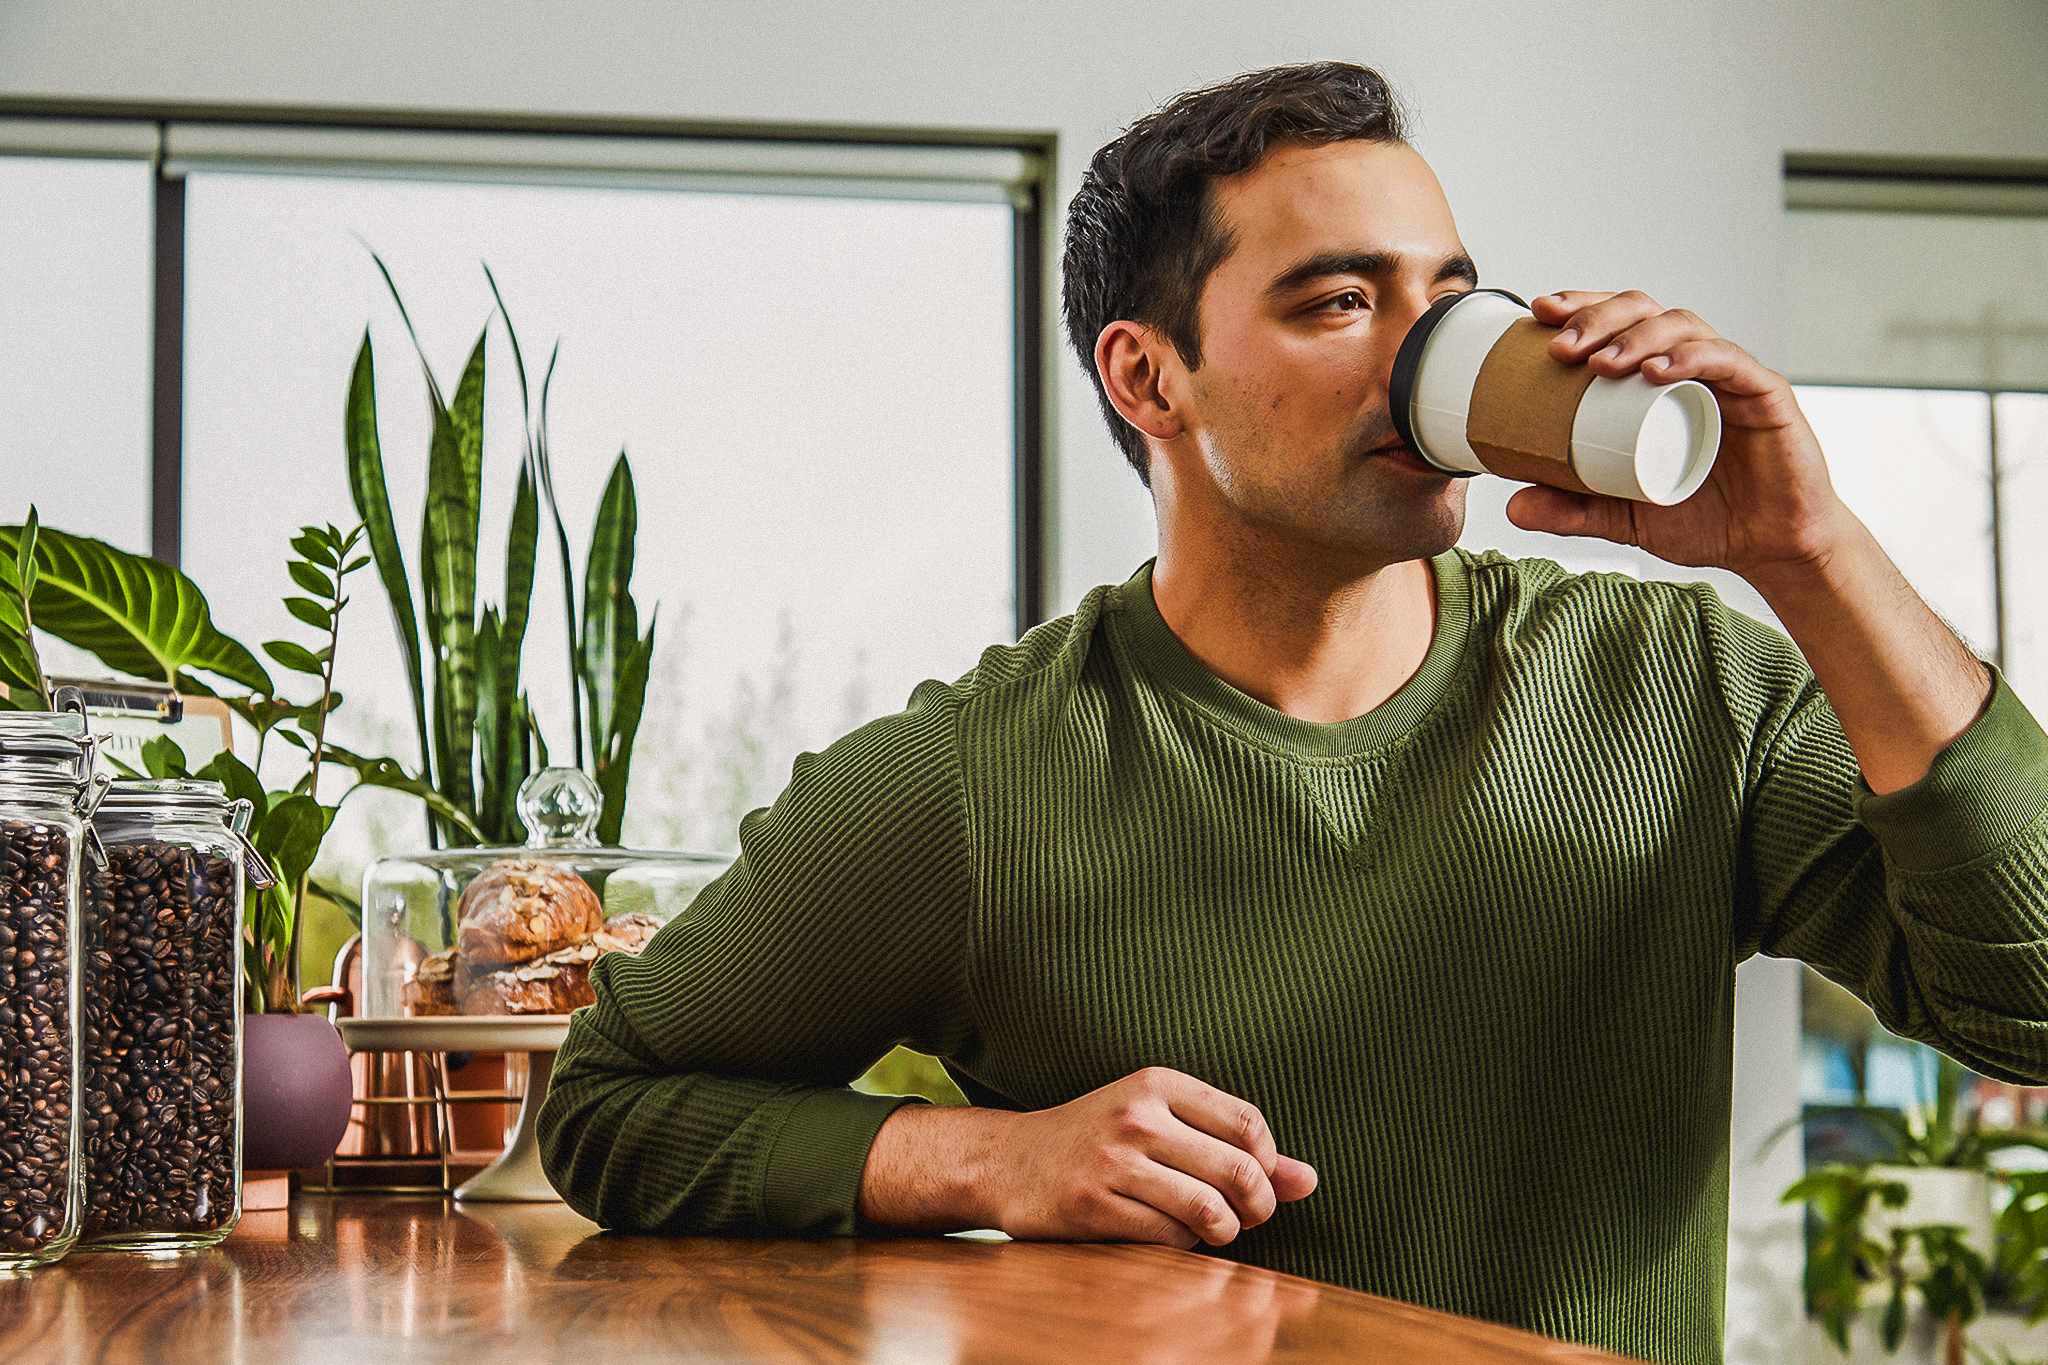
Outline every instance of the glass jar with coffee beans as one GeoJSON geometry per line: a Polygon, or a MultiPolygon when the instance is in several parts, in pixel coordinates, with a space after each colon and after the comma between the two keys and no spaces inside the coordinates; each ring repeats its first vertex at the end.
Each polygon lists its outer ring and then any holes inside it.
{"type": "Polygon", "coordinates": [[[80,1226],[82,1183],[77,1105],[79,1070],[76,1028],[80,873],[94,756],[83,714],[0,713],[0,1270],[18,1270],[54,1261],[71,1248],[80,1226]]]}
{"type": "Polygon", "coordinates": [[[244,839],[250,803],[229,801],[216,781],[124,779],[114,781],[93,820],[107,857],[105,868],[86,868],[81,1029],[85,1197],[80,1248],[172,1251],[208,1245],[228,1235],[239,1217],[241,937],[244,857],[261,864],[244,839]]]}

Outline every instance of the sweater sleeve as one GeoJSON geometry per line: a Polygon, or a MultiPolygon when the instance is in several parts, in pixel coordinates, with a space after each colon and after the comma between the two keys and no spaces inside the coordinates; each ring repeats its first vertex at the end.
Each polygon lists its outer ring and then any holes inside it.
{"type": "Polygon", "coordinates": [[[596,1003],[575,1013],[539,1119],[540,1147],[549,1177],[572,1208],[618,1231],[711,1234],[845,1235],[853,1232],[859,1178],[875,1132],[903,1099],[860,1094],[847,1085],[899,1041],[942,1055],[957,1048],[967,1028],[964,945],[972,885],[957,745],[958,693],[925,683],[907,710],[849,734],[820,755],[801,756],[780,799],[741,822],[739,859],[636,957],[608,954],[593,965],[596,1003]]]}
{"type": "MultiPolygon", "coordinates": [[[[2048,737],[1995,670],[1993,695],[1983,715],[1939,753],[1928,774],[1912,786],[1879,797],[1870,793],[1831,707],[1807,674],[1775,707],[1739,697],[1731,704],[1739,726],[1754,725],[1746,842],[1754,915],[1744,948],[1803,960],[1865,1001],[1888,1030],[1933,1046],[1987,1076],[2023,1084],[2048,1084],[2048,737]]],[[[1739,653],[1776,648],[1805,672],[1787,642],[1742,617],[1728,637],[1739,653]]]]}

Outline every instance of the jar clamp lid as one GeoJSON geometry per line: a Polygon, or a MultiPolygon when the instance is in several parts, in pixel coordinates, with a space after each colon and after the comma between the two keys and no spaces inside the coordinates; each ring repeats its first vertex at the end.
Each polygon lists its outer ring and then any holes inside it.
{"type": "Polygon", "coordinates": [[[224,784],[210,780],[121,778],[112,780],[100,805],[108,819],[124,815],[179,814],[207,824],[218,823],[234,835],[245,874],[253,886],[268,888],[277,883],[268,861],[248,836],[254,805],[248,798],[228,799],[224,784]]]}

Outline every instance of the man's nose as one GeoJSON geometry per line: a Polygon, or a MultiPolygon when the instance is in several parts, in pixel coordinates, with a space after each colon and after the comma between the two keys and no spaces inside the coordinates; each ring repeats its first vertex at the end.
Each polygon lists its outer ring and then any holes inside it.
{"type": "Polygon", "coordinates": [[[1376,337],[1374,361],[1375,377],[1383,388],[1390,387],[1393,365],[1402,343],[1415,323],[1431,305],[1431,292],[1427,287],[1420,286],[1413,288],[1391,288],[1382,293],[1379,304],[1381,335],[1376,337]]]}

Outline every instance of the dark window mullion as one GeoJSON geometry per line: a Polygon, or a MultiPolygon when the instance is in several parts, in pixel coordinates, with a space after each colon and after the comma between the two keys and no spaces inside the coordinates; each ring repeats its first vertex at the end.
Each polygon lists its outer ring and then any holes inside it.
{"type": "Polygon", "coordinates": [[[164,177],[160,166],[155,181],[154,319],[152,373],[152,482],[150,550],[153,559],[174,566],[180,562],[182,505],[182,444],[186,198],[186,181],[164,177]]]}

